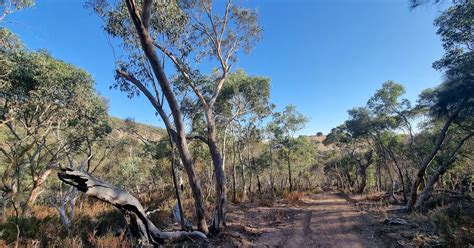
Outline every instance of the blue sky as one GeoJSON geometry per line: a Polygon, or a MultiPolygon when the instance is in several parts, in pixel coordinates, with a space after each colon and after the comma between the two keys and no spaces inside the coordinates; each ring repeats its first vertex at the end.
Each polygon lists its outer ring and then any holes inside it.
{"type": "MultiPolygon", "coordinates": [[[[423,89],[437,85],[441,80],[441,74],[431,68],[431,64],[442,56],[443,52],[440,41],[432,24],[435,17],[444,9],[440,6],[430,5],[410,11],[407,0],[236,0],[247,6],[258,9],[264,37],[251,54],[241,57],[235,68],[242,68],[249,74],[270,77],[272,84],[271,101],[277,105],[277,110],[283,109],[285,105],[292,104],[311,120],[301,134],[314,134],[319,131],[327,132],[347,119],[347,109],[364,105],[370,96],[387,80],[393,80],[405,85],[408,99],[414,100],[423,89]]],[[[155,116],[153,109],[143,97],[128,99],[125,94],[109,88],[113,81],[114,58],[106,36],[102,30],[100,20],[88,9],[84,9],[84,0],[44,0],[37,2],[36,7],[7,16],[4,24],[17,33],[30,49],[46,49],[55,57],[87,70],[95,78],[97,91],[110,100],[110,114],[119,117],[132,117],[139,122],[161,126],[159,118],[155,116]]]]}

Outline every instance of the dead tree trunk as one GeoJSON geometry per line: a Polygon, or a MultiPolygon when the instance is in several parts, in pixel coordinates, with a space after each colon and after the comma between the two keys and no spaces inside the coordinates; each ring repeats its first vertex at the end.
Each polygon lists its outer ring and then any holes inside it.
{"type": "Polygon", "coordinates": [[[135,197],[119,188],[112,185],[84,172],[67,168],[63,168],[58,174],[59,179],[65,183],[71,185],[88,196],[111,204],[121,210],[127,218],[130,228],[133,237],[138,238],[143,246],[151,245],[156,246],[160,243],[184,240],[188,239],[192,240],[197,239],[207,239],[206,235],[198,231],[189,232],[183,231],[165,232],[158,229],[150,220],[146,214],[140,202],[135,197]]]}
{"type": "Polygon", "coordinates": [[[78,197],[78,190],[72,186],[68,186],[69,188],[63,192],[62,185],[60,189],[56,195],[50,198],[50,204],[58,211],[62,225],[67,229],[70,227],[75,215],[75,204],[78,197]],[[67,209],[69,205],[69,213],[67,209]]]}

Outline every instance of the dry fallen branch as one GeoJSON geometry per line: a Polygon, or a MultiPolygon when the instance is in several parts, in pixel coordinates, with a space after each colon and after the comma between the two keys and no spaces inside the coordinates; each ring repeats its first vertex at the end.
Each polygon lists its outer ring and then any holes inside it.
{"type": "Polygon", "coordinates": [[[73,186],[84,193],[88,196],[112,204],[123,212],[126,216],[127,221],[130,227],[131,235],[139,240],[144,245],[156,245],[159,243],[188,240],[198,240],[207,239],[206,235],[198,231],[187,232],[185,231],[179,231],[165,232],[158,229],[148,218],[142,205],[135,197],[119,188],[112,185],[84,172],[68,168],[64,168],[57,176],[65,183],[73,186]]]}

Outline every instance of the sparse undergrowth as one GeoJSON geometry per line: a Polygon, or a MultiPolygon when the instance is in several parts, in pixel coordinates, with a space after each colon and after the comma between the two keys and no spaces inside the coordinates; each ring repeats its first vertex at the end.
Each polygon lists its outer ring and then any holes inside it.
{"type": "Polygon", "coordinates": [[[474,206],[472,200],[469,196],[460,197],[456,196],[439,195],[430,199],[427,203],[422,211],[416,211],[410,214],[400,211],[401,206],[397,205],[391,205],[383,195],[378,193],[368,193],[370,194],[356,195],[351,197],[361,210],[373,213],[378,217],[379,223],[374,226],[377,235],[391,244],[389,247],[471,247],[474,243],[474,206]]]}

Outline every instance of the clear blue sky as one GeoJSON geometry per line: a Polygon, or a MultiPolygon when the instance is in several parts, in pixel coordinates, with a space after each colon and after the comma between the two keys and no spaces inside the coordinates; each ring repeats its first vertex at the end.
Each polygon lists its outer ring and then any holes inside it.
{"type": "MultiPolygon", "coordinates": [[[[260,23],[264,30],[263,38],[250,55],[242,57],[234,68],[240,67],[250,74],[270,77],[272,84],[272,101],[280,109],[290,103],[311,119],[301,134],[314,134],[319,131],[327,132],[347,119],[347,110],[352,107],[364,105],[370,96],[387,80],[393,80],[405,85],[408,99],[414,100],[423,89],[440,84],[441,74],[430,67],[432,62],[440,58],[443,52],[439,39],[432,24],[434,19],[443,8],[439,6],[423,6],[411,12],[408,7],[408,0],[237,0],[250,7],[257,8],[260,14],[260,23]]],[[[110,114],[119,117],[133,117],[137,121],[154,125],[161,125],[152,108],[144,98],[128,99],[125,94],[109,88],[113,81],[114,61],[112,51],[102,30],[100,20],[88,9],[83,8],[84,0],[39,0],[34,8],[15,13],[6,18],[7,26],[19,35],[30,49],[46,49],[55,57],[80,67],[91,73],[97,84],[97,92],[110,99],[110,114]]]]}

